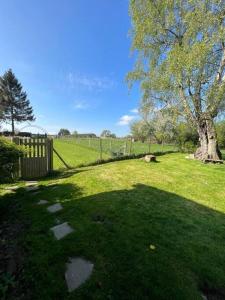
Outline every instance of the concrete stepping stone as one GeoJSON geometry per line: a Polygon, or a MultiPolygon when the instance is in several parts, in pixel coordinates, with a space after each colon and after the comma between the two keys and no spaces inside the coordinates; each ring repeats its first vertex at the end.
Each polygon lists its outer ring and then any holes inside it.
{"type": "Polygon", "coordinates": [[[50,213],[54,213],[63,209],[63,208],[60,203],[58,203],[53,205],[52,205],[47,208],[47,209],[50,213]]]}
{"type": "Polygon", "coordinates": [[[27,181],[25,184],[26,187],[30,186],[34,186],[38,184],[38,182],[36,181],[27,181]]]}
{"type": "Polygon", "coordinates": [[[39,190],[37,191],[35,191],[31,194],[33,195],[37,195],[41,193],[41,191],[39,190]]]}
{"type": "Polygon", "coordinates": [[[36,191],[40,188],[37,186],[26,186],[25,189],[27,191],[36,191]]]}
{"type": "Polygon", "coordinates": [[[53,183],[50,183],[46,186],[55,186],[59,183],[55,182],[51,182],[53,183]]]}
{"type": "Polygon", "coordinates": [[[94,264],[82,258],[77,257],[79,258],[71,258],[69,259],[69,263],[66,264],[66,268],[65,277],[69,293],[76,289],[86,281],[91,275],[93,270],[94,264]]]}
{"type": "Polygon", "coordinates": [[[49,203],[47,200],[41,200],[36,204],[41,205],[43,205],[49,203]]]}
{"type": "Polygon", "coordinates": [[[11,187],[6,187],[5,190],[14,191],[18,189],[19,188],[21,187],[18,186],[9,186],[11,187]]]}
{"type": "Polygon", "coordinates": [[[50,230],[53,231],[54,235],[57,240],[59,240],[66,236],[72,232],[74,231],[73,228],[68,225],[68,222],[64,222],[64,223],[57,225],[51,228],[50,230]]]}

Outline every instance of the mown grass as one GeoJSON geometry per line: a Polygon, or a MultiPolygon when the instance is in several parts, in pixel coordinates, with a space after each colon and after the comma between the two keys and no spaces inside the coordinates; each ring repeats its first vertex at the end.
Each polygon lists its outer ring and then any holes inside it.
{"type": "Polygon", "coordinates": [[[14,196],[6,195],[1,199],[2,205],[17,199],[21,206],[21,218],[30,220],[30,225],[22,242],[27,252],[26,260],[25,277],[33,299],[163,299],[202,299],[202,289],[211,290],[224,296],[225,286],[225,271],[224,267],[225,255],[225,187],[224,183],[225,165],[205,165],[200,162],[186,159],[184,154],[171,154],[157,157],[158,163],[148,164],[140,160],[130,160],[83,168],[70,173],[68,177],[42,180],[41,193],[34,196],[21,189],[14,196]],[[94,272],[90,279],[76,291],[68,295],[64,278],[65,265],[69,257],[82,256],[94,263],[94,272]],[[68,221],[75,231],[62,240],[56,241],[49,230],[56,222],[56,218],[63,222],[68,221]],[[53,215],[49,214],[44,207],[36,206],[38,199],[46,199],[51,203],[60,202],[65,209],[53,215]],[[46,185],[53,182],[57,183],[57,188],[46,185]],[[150,245],[156,246],[152,251],[150,245]]]}
{"type": "MultiPolygon", "coordinates": [[[[68,165],[72,167],[76,167],[82,164],[86,164],[94,162],[100,159],[100,155],[98,151],[95,149],[87,147],[86,146],[75,143],[71,143],[71,141],[63,140],[54,140],[54,147],[59,154],[65,161],[68,165]]],[[[58,155],[54,154],[54,169],[66,168],[65,167],[65,166],[62,162],[57,156],[58,155]]],[[[110,156],[103,152],[102,157],[103,159],[110,158],[108,157],[110,156]]]]}
{"type": "MultiPolygon", "coordinates": [[[[86,165],[94,162],[100,159],[100,146],[99,139],[75,139],[71,138],[67,139],[66,138],[62,139],[54,139],[54,147],[62,157],[68,165],[72,167],[76,167],[82,165],[86,165]]],[[[162,145],[154,144],[150,145],[150,147],[148,143],[143,143],[139,142],[131,143],[128,141],[120,139],[102,139],[102,159],[106,159],[111,157],[113,152],[120,152],[124,153],[124,151],[128,154],[136,154],[153,152],[163,152],[176,150],[176,147],[173,145],[162,145]]],[[[65,167],[58,157],[54,154],[54,168],[59,169],[65,167]]]]}

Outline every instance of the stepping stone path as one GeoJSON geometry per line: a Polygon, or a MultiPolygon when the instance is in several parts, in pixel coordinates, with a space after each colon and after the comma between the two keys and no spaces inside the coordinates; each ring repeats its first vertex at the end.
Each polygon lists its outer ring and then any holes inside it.
{"type": "Polygon", "coordinates": [[[47,209],[50,213],[54,213],[63,209],[64,208],[60,205],[62,204],[57,203],[57,204],[52,205],[47,208],[47,209]]]}
{"type": "Polygon", "coordinates": [[[53,231],[54,234],[57,240],[60,240],[61,239],[70,233],[74,231],[73,228],[70,227],[66,221],[65,223],[63,223],[59,225],[57,225],[51,228],[50,230],[53,231]]]}
{"type": "MultiPolygon", "coordinates": [[[[69,293],[76,289],[81,285],[91,276],[94,266],[94,264],[82,258],[77,257],[75,258],[70,258],[68,263],[66,265],[65,279],[67,284],[68,289],[69,293]]],[[[59,240],[63,238],[75,230],[66,222],[59,224],[60,220],[56,219],[57,225],[49,229],[53,232],[56,239],[59,240]]],[[[36,191],[34,194],[41,192],[36,190],[40,189],[37,185],[37,182],[33,181],[34,182],[27,182],[25,189],[28,191],[36,191]]],[[[47,207],[47,212],[54,213],[63,209],[62,205],[60,203],[56,203],[47,207]]],[[[38,205],[44,205],[50,202],[46,200],[39,200],[38,205]]],[[[59,187],[54,183],[47,185],[53,187],[51,189],[59,187]]],[[[19,187],[13,187],[14,190],[19,187]]]]}
{"type": "Polygon", "coordinates": [[[36,204],[41,205],[43,205],[49,203],[47,200],[41,200],[36,204]]]}
{"type": "Polygon", "coordinates": [[[71,292],[77,288],[82,284],[89,278],[92,273],[94,265],[94,264],[81,258],[70,258],[69,263],[66,264],[67,269],[65,273],[65,277],[67,284],[69,293],[70,292],[71,292]]]}

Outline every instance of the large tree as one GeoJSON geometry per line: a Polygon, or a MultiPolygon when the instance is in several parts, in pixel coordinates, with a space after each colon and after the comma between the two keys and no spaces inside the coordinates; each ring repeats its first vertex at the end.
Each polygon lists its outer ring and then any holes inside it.
{"type": "Polygon", "coordinates": [[[21,84],[15,76],[10,68],[0,79],[0,106],[2,109],[2,114],[3,120],[7,122],[10,121],[12,130],[13,136],[15,132],[15,122],[32,121],[36,120],[35,119],[33,114],[33,110],[28,99],[27,100],[27,95],[23,88],[21,84]]]}
{"type": "Polygon", "coordinates": [[[143,141],[143,142],[147,139],[153,138],[157,143],[162,143],[171,141],[173,139],[177,122],[176,115],[172,114],[169,109],[159,110],[155,109],[149,105],[142,105],[140,109],[139,109],[141,120],[136,121],[131,124],[131,132],[134,137],[143,141]]]}
{"type": "Polygon", "coordinates": [[[169,107],[185,117],[189,123],[194,124],[199,134],[200,146],[195,155],[199,159],[211,158],[216,161],[222,157],[218,147],[217,138],[214,124],[214,120],[219,113],[225,110],[225,0],[220,0],[130,0],[130,11],[132,19],[132,25],[133,49],[138,53],[137,60],[134,70],[128,74],[128,80],[134,81],[139,80],[143,91],[143,103],[155,106],[159,108],[169,107]]]}
{"type": "Polygon", "coordinates": [[[58,136],[67,136],[71,134],[69,130],[64,128],[61,128],[58,133],[58,136]]]}
{"type": "Polygon", "coordinates": [[[116,138],[116,135],[109,130],[103,130],[100,136],[104,138],[116,138]]]}
{"type": "Polygon", "coordinates": [[[149,139],[152,134],[152,133],[154,130],[152,126],[144,120],[139,120],[131,123],[130,128],[132,136],[136,139],[142,141],[140,142],[144,142],[148,139],[149,139]]]}

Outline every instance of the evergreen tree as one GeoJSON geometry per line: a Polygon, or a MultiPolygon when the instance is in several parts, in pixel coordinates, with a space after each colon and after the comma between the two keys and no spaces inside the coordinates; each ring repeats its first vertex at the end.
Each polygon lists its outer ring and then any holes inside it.
{"type": "Polygon", "coordinates": [[[33,110],[28,99],[27,100],[27,95],[23,88],[21,84],[15,76],[10,68],[0,79],[0,105],[3,109],[2,108],[2,113],[4,121],[10,121],[12,129],[13,136],[15,132],[15,122],[32,121],[36,120],[33,114],[33,110]]]}

